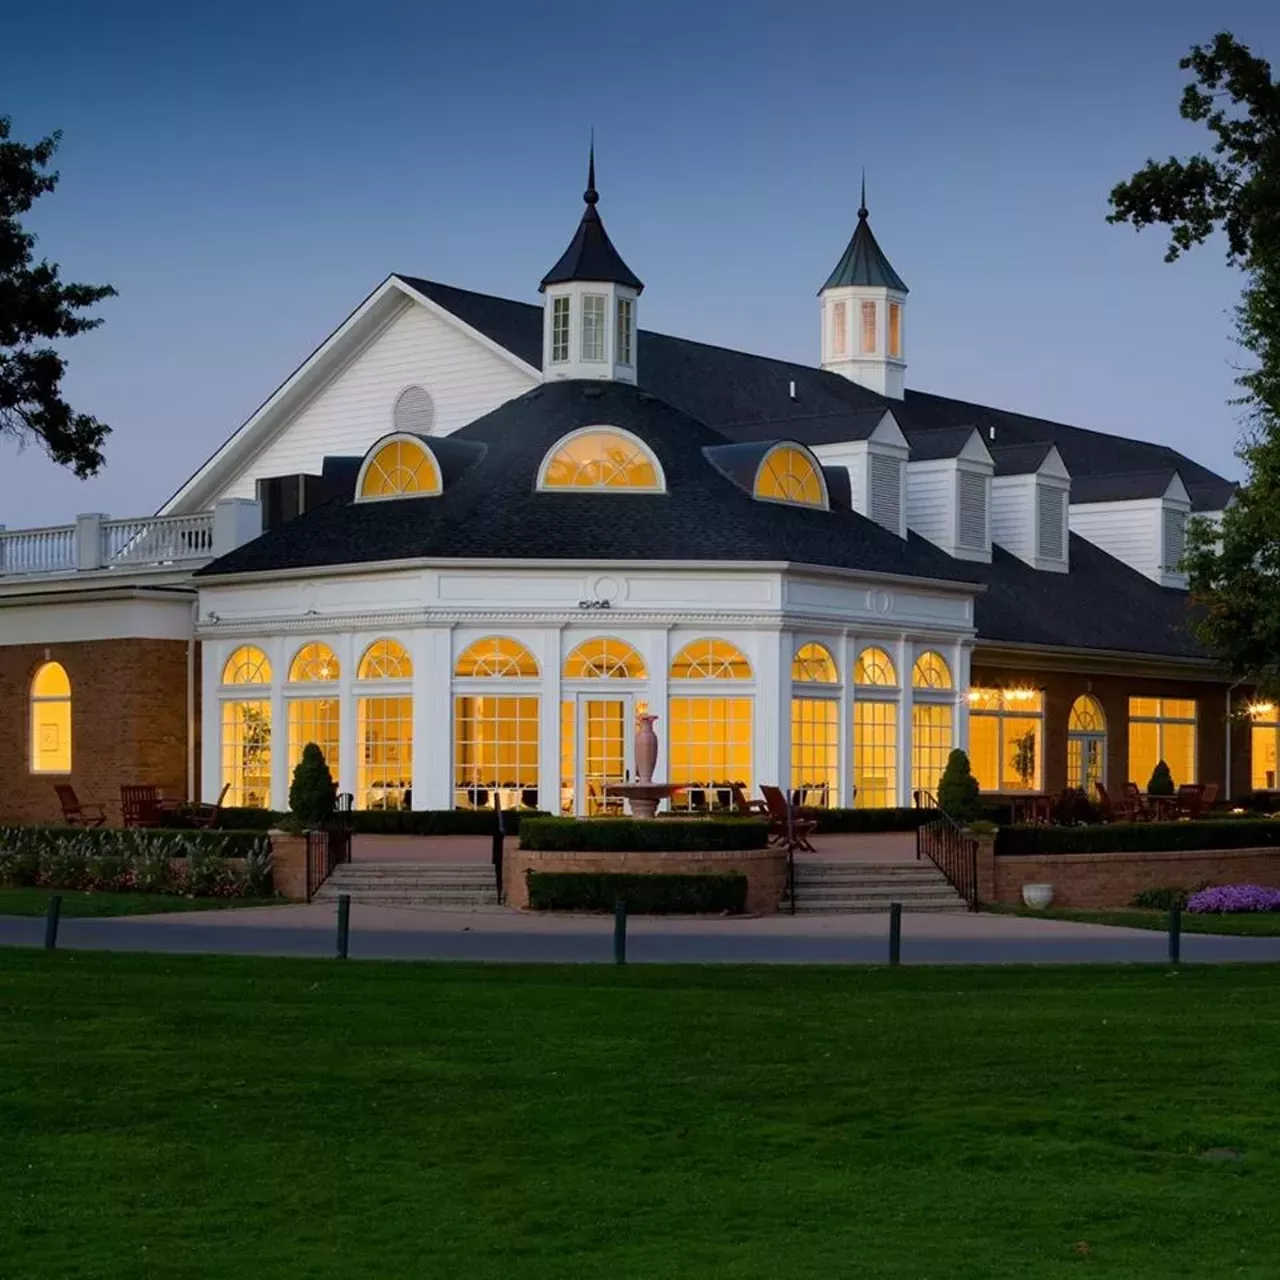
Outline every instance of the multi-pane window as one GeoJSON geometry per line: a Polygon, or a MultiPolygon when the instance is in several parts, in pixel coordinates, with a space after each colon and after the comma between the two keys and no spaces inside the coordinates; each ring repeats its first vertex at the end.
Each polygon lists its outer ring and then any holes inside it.
{"type": "Polygon", "coordinates": [[[454,698],[454,766],[455,804],[462,808],[491,808],[496,796],[504,809],[537,806],[539,751],[539,698],[535,696],[463,696],[454,698]]]}
{"type": "Polygon", "coordinates": [[[936,793],[939,784],[952,748],[953,738],[953,709],[950,704],[916,703],[912,709],[912,789],[936,793]]]}
{"type": "Polygon", "coordinates": [[[805,452],[792,446],[778,446],[767,453],[760,463],[755,480],[754,497],[825,508],[827,504],[823,482],[813,462],[805,452]]]}
{"type": "Polygon", "coordinates": [[[224,802],[228,807],[267,808],[270,802],[271,748],[271,708],[268,700],[228,700],[222,704],[221,756],[221,780],[228,788],[224,802]]]}
{"type": "Polygon", "coordinates": [[[896,670],[890,656],[880,647],[869,647],[862,650],[855,661],[854,674],[855,685],[896,686],[897,682],[896,670]]]}
{"type": "Polygon", "coordinates": [[[893,359],[900,359],[902,355],[902,337],[901,304],[890,301],[888,305],[888,356],[893,359]]]}
{"type": "Polygon", "coordinates": [[[663,487],[657,463],[645,445],[636,438],[620,431],[601,429],[578,432],[552,447],[543,466],[539,488],[636,489],[659,493],[663,487]]]}
{"type": "Polygon", "coordinates": [[[569,358],[570,330],[570,313],[571,299],[566,296],[554,297],[552,304],[552,328],[551,359],[553,363],[566,362],[569,358]]]}
{"type": "Polygon", "coordinates": [[[565,660],[564,679],[592,679],[601,678],[646,679],[645,665],[639,654],[630,645],[616,639],[601,637],[582,642],[565,660]]]}
{"type": "Polygon", "coordinates": [[[859,699],[854,706],[854,765],[855,805],[860,808],[883,808],[897,806],[897,702],[859,699]]]}
{"type": "Polygon", "coordinates": [[[467,647],[459,657],[455,669],[455,676],[463,678],[529,678],[539,676],[538,664],[532,653],[521,642],[502,636],[490,636],[476,641],[467,647]]]}
{"type": "Polygon", "coordinates": [[[582,299],[583,312],[582,327],[582,361],[599,362],[605,360],[605,348],[606,296],[586,294],[582,299]]]}
{"type": "Polygon", "coordinates": [[[747,697],[698,696],[674,696],[669,699],[669,781],[682,784],[686,787],[672,798],[672,808],[704,808],[719,804],[720,797],[709,793],[740,785],[749,793],[751,785],[753,698],[747,697]]]}
{"type": "Polygon", "coordinates": [[[1175,785],[1197,782],[1196,719],[1196,703],[1194,699],[1130,697],[1129,702],[1129,779],[1145,790],[1157,763],[1163,760],[1168,766],[1175,785]]]}
{"type": "Polygon", "coordinates": [[[877,351],[876,330],[876,304],[872,301],[863,301],[860,308],[861,324],[861,354],[873,354],[877,351]]]}
{"type": "MultiPolygon", "coordinates": [[[[387,809],[411,808],[413,731],[413,700],[411,696],[378,695],[357,698],[358,769],[356,803],[360,808],[387,809]]],[[[359,680],[408,681],[413,675],[412,660],[400,641],[387,638],[373,642],[362,656],[357,673],[359,680]]]]}
{"type": "Polygon", "coordinates": [[[936,689],[950,689],[952,685],[950,669],[944,658],[935,651],[926,651],[917,658],[913,668],[912,684],[915,688],[936,689]]]}
{"type": "Polygon", "coordinates": [[[269,661],[262,650],[254,646],[239,646],[228,658],[223,668],[222,681],[223,685],[258,684],[266,684],[271,682],[271,669],[269,661]]]}
{"type": "Polygon", "coordinates": [[[61,663],[51,661],[43,664],[36,672],[32,681],[30,697],[31,728],[30,749],[30,771],[34,773],[56,773],[67,774],[71,773],[72,751],[71,728],[72,696],[69,678],[61,663]]]}
{"type": "Polygon", "coordinates": [[[393,440],[380,448],[366,465],[359,487],[359,499],[389,498],[410,495],[433,495],[441,492],[440,473],[431,454],[425,447],[412,440],[393,440]]]}
{"type": "Polygon", "coordinates": [[[633,353],[634,333],[633,325],[634,303],[632,299],[625,297],[618,297],[616,307],[616,324],[615,347],[618,365],[631,366],[634,361],[633,353]]]}
{"type": "Polygon", "coordinates": [[[969,692],[969,754],[972,771],[982,790],[1003,793],[1041,790],[1042,748],[1044,725],[1044,698],[1041,690],[1019,688],[1009,689],[975,688],[969,692]]]}
{"type": "Polygon", "coordinates": [[[1101,704],[1091,695],[1085,694],[1076,698],[1071,708],[1068,719],[1067,786],[1085,791],[1092,798],[1097,783],[1106,783],[1106,720],[1101,704]]]}
{"type": "MultiPolygon", "coordinates": [[[[337,697],[290,697],[287,706],[288,734],[288,759],[290,775],[298,763],[307,744],[314,743],[319,747],[334,779],[338,781],[340,705],[337,697]]],[[[321,641],[303,645],[294,656],[289,669],[289,685],[325,684],[338,681],[339,663],[331,647],[321,641]]]]}
{"type": "Polygon", "coordinates": [[[686,644],[673,660],[670,672],[671,679],[750,679],[752,674],[749,662],[741,651],[727,642],[716,639],[703,639],[686,644]]]}
{"type": "Polygon", "coordinates": [[[792,665],[792,682],[835,684],[839,681],[835,662],[830,652],[824,645],[816,643],[802,645],[796,652],[792,665]]]}
{"type": "Polygon", "coordinates": [[[1280,713],[1274,703],[1260,703],[1251,708],[1251,775],[1253,788],[1257,790],[1274,790],[1280,787],[1280,767],[1278,763],[1278,749],[1280,745],[1280,713]]]}
{"type": "Polygon", "coordinates": [[[841,301],[834,304],[831,313],[831,351],[834,356],[845,356],[848,351],[848,310],[846,302],[841,301]]]}
{"type": "Polygon", "coordinates": [[[791,706],[791,787],[801,805],[817,807],[836,807],[838,803],[839,749],[839,724],[840,704],[837,698],[793,698],[791,706]]]}

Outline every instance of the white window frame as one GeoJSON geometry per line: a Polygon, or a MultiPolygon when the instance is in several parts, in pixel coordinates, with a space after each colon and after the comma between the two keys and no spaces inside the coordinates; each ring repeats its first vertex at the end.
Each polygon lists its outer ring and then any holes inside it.
{"type": "Polygon", "coordinates": [[[581,347],[581,358],[584,363],[604,363],[607,359],[607,295],[599,294],[582,294],[581,347]],[[593,335],[598,338],[598,355],[589,353],[596,347],[589,348],[588,342],[593,335]]]}
{"type": "Polygon", "coordinates": [[[569,296],[563,295],[552,298],[551,357],[552,363],[560,364],[568,362],[570,354],[570,330],[571,300],[569,296]]]}

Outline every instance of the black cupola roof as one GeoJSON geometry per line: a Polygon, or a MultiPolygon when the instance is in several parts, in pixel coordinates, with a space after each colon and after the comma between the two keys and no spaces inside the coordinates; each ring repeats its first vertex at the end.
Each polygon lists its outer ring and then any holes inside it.
{"type": "Polygon", "coordinates": [[[908,287],[891,265],[875,239],[869,226],[864,177],[862,187],[857,226],[845,251],[820,292],[836,287],[851,286],[866,286],[881,287],[907,293],[908,287]]]}
{"type": "Polygon", "coordinates": [[[644,286],[625,263],[609,238],[596,207],[599,197],[595,185],[594,162],[594,148],[592,143],[590,154],[587,188],[584,194],[585,208],[578,228],[570,244],[556,264],[541,280],[540,292],[549,285],[578,281],[610,282],[626,286],[640,293],[644,286]]]}

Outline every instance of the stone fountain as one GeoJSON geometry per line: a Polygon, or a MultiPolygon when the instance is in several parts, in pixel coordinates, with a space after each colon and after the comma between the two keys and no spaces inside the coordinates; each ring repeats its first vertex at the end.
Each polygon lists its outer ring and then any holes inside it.
{"type": "Polygon", "coordinates": [[[682,788],[677,784],[654,782],[653,775],[658,755],[658,738],[653,726],[658,717],[652,714],[643,714],[637,717],[638,723],[635,739],[635,756],[637,779],[635,783],[608,784],[605,794],[624,797],[629,801],[633,818],[647,820],[655,818],[657,804],[682,788]]]}

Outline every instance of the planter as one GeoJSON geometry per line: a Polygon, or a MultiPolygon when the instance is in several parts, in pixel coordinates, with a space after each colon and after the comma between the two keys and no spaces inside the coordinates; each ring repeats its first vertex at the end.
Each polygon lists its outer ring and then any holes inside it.
{"type": "Polygon", "coordinates": [[[1052,902],[1054,894],[1053,885],[1048,883],[1027,883],[1022,886],[1022,896],[1024,904],[1029,908],[1038,909],[1047,908],[1052,902]]]}

